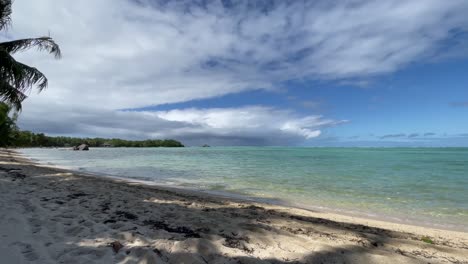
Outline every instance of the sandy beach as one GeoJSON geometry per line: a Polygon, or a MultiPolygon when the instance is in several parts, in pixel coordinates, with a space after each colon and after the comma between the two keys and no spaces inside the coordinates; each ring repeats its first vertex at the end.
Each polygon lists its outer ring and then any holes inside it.
{"type": "Polygon", "coordinates": [[[468,233],[427,228],[286,207],[249,202],[188,191],[146,185],[139,183],[78,173],[36,164],[13,151],[0,150],[0,159],[0,263],[7,263],[468,263],[468,233]]]}

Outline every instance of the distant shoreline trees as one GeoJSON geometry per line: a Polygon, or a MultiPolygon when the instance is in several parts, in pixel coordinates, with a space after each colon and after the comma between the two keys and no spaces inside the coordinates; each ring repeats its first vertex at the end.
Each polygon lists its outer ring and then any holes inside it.
{"type": "Polygon", "coordinates": [[[1,102],[0,103],[0,147],[5,147],[11,145],[15,140],[14,136],[17,129],[15,121],[16,121],[16,114],[11,114],[11,108],[8,104],[1,102]]]}
{"type": "Polygon", "coordinates": [[[136,140],[127,140],[115,138],[89,138],[67,137],[58,136],[56,137],[47,136],[42,133],[35,133],[28,131],[17,131],[13,141],[10,147],[71,147],[85,143],[90,147],[185,147],[182,143],[176,140],[170,139],[166,139],[162,140],[158,139],[136,140]]]}

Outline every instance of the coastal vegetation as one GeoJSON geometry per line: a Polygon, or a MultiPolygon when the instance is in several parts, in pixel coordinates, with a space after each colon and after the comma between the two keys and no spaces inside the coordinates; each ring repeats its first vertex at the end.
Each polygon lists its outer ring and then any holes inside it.
{"type": "Polygon", "coordinates": [[[10,106],[5,103],[0,102],[0,147],[3,147],[11,145],[15,140],[14,135],[15,137],[15,131],[17,131],[16,124],[15,125],[16,114],[10,114],[10,106]]]}
{"type": "Polygon", "coordinates": [[[162,140],[158,139],[136,140],[127,140],[115,138],[110,139],[102,138],[88,138],[70,137],[56,136],[58,137],[47,136],[42,133],[35,133],[28,131],[15,131],[13,135],[9,135],[11,139],[8,145],[14,147],[70,147],[79,145],[83,143],[87,144],[90,147],[185,147],[182,143],[176,140],[170,139],[166,139],[162,140]]]}
{"type": "Polygon", "coordinates": [[[18,131],[12,146],[19,147],[67,147],[76,146],[84,143],[91,147],[185,147],[182,143],[176,140],[170,139],[166,139],[162,140],[158,139],[136,140],[129,140],[114,138],[110,139],[102,138],[88,138],[70,137],[56,136],[58,137],[47,136],[42,133],[35,133],[28,131],[18,131]]]}

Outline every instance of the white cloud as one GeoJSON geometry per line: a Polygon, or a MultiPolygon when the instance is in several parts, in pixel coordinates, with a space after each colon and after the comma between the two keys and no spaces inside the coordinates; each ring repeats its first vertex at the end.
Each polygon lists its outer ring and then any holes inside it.
{"type": "MultiPolygon", "coordinates": [[[[16,55],[17,58],[42,70],[49,77],[50,87],[38,96],[34,94],[25,102],[22,125],[31,127],[31,120],[47,123],[57,112],[83,116],[92,111],[93,119],[108,118],[103,113],[115,116],[121,115],[116,110],[215,97],[255,89],[275,90],[283,87],[282,81],[297,79],[355,80],[394,71],[435,54],[444,40],[450,37],[453,30],[463,31],[468,29],[468,3],[464,0],[441,1],[437,0],[413,1],[342,1],[331,3],[327,1],[294,2],[288,5],[283,2],[274,5],[253,7],[246,2],[225,10],[219,2],[209,0],[205,7],[197,6],[191,1],[172,1],[163,4],[152,0],[86,0],[76,1],[44,0],[38,1],[16,0],[13,7],[13,27],[7,34],[8,39],[42,35],[49,33],[60,44],[63,51],[63,60],[55,61],[50,56],[32,51],[16,55]]],[[[204,112],[190,111],[199,118],[207,118],[205,125],[214,128],[225,126],[227,121],[220,120],[216,115],[226,115],[231,109],[211,109],[204,112]]],[[[319,133],[290,121],[277,128],[277,132],[292,131],[308,138],[319,133]]],[[[65,122],[68,116],[60,115],[53,122],[65,122]]],[[[148,118],[141,113],[137,113],[139,121],[148,118]]],[[[235,118],[255,119],[247,114],[235,118]]],[[[203,127],[201,120],[182,121],[194,122],[203,127]]],[[[166,116],[174,116],[177,112],[167,112],[166,116]]],[[[117,130],[109,126],[108,132],[117,130]]],[[[90,119],[82,122],[91,125],[90,119]]],[[[155,134],[164,128],[158,127],[155,134]]]]}

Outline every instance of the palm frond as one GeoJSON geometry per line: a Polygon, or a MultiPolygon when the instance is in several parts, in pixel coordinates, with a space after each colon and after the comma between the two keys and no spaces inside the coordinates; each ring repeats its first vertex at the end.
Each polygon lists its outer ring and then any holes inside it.
{"type": "MultiPolygon", "coordinates": [[[[44,74],[37,69],[16,61],[11,54],[31,48],[36,48],[41,51],[45,51],[54,55],[56,59],[61,57],[61,52],[59,47],[51,37],[47,37],[32,38],[3,42],[0,43],[0,102],[4,102],[14,107],[17,111],[21,111],[21,103],[26,98],[28,93],[34,85],[37,85],[38,90],[41,91],[47,87],[48,81],[44,74]]],[[[7,28],[11,24],[12,0],[0,0],[0,30],[7,28]]]]}
{"type": "Polygon", "coordinates": [[[41,51],[44,50],[52,54],[57,58],[61,58],[61,52],[59,46],[55,43],[53,39],[49,37],[41,37],[37,38],[34,38],[14,40],[15,41],[1,42],[0,47],[10,53],[14,53],[28,49],[34,47],[41,51]]]}
{"type": "Polygon", "coordinates": [[[28,97],[22,92],[11,85],[7,82],[3,81],[0,81],[0,101],[8,104],[15,108],[16,111],[21,111],[22,105],[22,101],[28,97]]]}
{"type": "Polygon", "coordinates": [[[46,88],[48,85],[48,80],[44,74],[36,68],[35,67],[31,67],[25,64],[17,62],[19,66],[22,70],[23,72],[18,76],[23,77],[22,80],[23,80],[20,85],[24,87],[31,87],[36,84],[39,91],[39,92],[46,88]]]}
{"type": "Polygon", "coordinates": [[[11,21],[11,15],[12,11],[11,7],[12,5],[12,1],[10,0],[0,0],[0,30],[2,30],[10,25],[11,21]]]}
{"type": "Polygon", "coordinates": [[[0,79],[9,83],[24,93],[30,90],[33,85],[37,85],[40,92],[47,87],[48,81],[44,74],[35,68],[16,61],[8,52],[1,48],[0,49],[0,79]]]}

